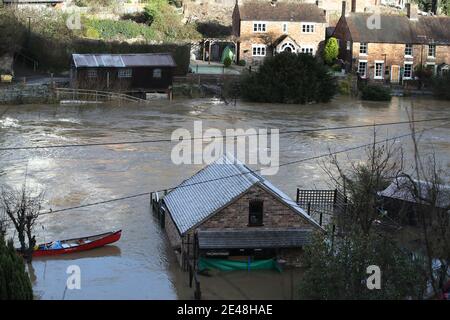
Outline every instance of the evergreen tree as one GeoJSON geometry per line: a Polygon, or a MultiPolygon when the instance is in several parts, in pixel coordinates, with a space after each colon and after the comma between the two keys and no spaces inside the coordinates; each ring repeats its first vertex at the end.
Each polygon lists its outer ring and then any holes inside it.
{"type": "Polygon", "coordinates": [[[31,283],[27,273],[26,273],[23,259],[18,255],[13,245],[12,241],[5,242],[3,235],[0,235],[0,300],[33,300],[33,295],[31,283]]]}
{"type": "Polygon", "coordinates": [[[250,101],[261,102],[304,104],[310,102],[329,102],[337,91],[337,87],[336,82],[326,66],[316,60],[313,56],[305,54],[297,54],[284,52],[272,57],[266,58],[257,72],[250,73],[241,83],[241,90],[243,98],[250,101]]]}
{"type": "Polygon", "coordinates": [[[325,46],[323,54],[323,58],[326,64],[330,65],[337,59],[339,52],[339,47],[337,39],[333,37],[329,38],[325,46]]]}

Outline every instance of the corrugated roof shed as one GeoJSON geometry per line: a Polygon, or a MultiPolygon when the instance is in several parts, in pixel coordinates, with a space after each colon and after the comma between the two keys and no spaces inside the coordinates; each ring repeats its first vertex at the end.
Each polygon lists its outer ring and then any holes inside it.
{"type": "Polygon", "coordinates": [[[311,230],[301,229],[282,229],[273,228],[269,229],[253,229],[249,230],[235,229],[217,230],[211,229],[198,231],[198,241],[200,249],[222,249],[273,248],[285,248],[300,247],[309,244],[311,241],[311,230]]]}
{"type": "Polygon", "coordinates": [[[176,67],[175,61],[170,53],[143,53],[141,54],[73,54],[72,56],[74,64],[76,68],[85,67],[176,67]]]}
{"type": "Polygon", "coordinates": [[[217,160],[204,168],[190,178],[186,180],[166,195],[163,200],[170,214],[180,233],[183,234],[190,229],[230,203],[254,185],[258,184],[288,206],[295,212],[303,217],[316,227],[321,228],[318,223],[309,217],[306,212],[284,193],[273,185],[263,177],[257,174],[232,156],[228,155],[224,155],[217,160]]]}
{"type": "Polygon", "coordinates": [[[352,13],[345,17],[353,41],[358,42],[383,43],[396,43],[425,44],[431,43],[442,44],[450,44],[450,17],[421,16],[416,20],[410,20],[407,16],[391,15],[380,15],[380,28],[369,28],[368,23],[371,14],[361,13],[352,13]]]}
{"type": "Polygon", "coordinates": [[[430,201],[434,201],[431,198],[434,189],[438,190],[436,202],[437,207],[446,208],[450,207],[450,186],[442,185],[430,185],[428,182],[412,180],[406,177],[399,177],[392,182],[387,188],[379,193],[381,196],[400,200],[413,203],[419,203],[421,202],[425,204],[430,201]],[[413,191],[414,189],[418,190],[420,198],[413,191]]]}
{"type": "Polygon", "coordinates": [[[252,2],[247,2],[239,6],[240,19],[250,21],[284,21],[309,22],[326,23],[326,19],[324,11],[314,4],[293,2],[278,2],[272,5],[270,1],[250,1],[252,2]]]}

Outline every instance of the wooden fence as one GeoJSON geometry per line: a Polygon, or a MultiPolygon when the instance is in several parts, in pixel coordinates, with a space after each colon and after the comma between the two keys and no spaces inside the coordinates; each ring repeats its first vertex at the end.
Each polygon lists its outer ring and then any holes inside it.
{"type": "Polygon", "coordinates": [[[221,85],[227,82],[239,82],[242,75],[234,74],[200,74],[192,73],[185,76],[178,76],[173,78],[173,84],[186,84],[195,85],[195,84],[199,85],[210,84],[221,85]]]}

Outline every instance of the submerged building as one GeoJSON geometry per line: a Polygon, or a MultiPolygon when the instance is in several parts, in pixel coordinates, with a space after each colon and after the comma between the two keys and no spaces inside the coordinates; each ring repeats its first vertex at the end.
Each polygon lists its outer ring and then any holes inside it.
{"type": "Polygon", "coordinates": [[[201,259],[218,257],[234,261],[253,261],[264,259],[282,260],[288,265],[300,265],[303,246],[309,243],[314,232],[324,232],[323,228],[288,196],[268,181],[231,156],[224,155],[215,162],[207,166],[185,181],[166,195],[161,202],[161,208],[164,212],[164,225],[171,246],[175,251],[182,264],[196,262],[201,259]]]}

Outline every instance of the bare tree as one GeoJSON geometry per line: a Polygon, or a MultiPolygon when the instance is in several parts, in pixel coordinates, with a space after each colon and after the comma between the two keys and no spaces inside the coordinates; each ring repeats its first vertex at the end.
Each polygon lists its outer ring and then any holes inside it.
{"type": "Polygon", "coordinates": [[[25,183],[20,189],[4,188],[1,190],[0,199],[0,204],[3,214],[7,216],[14,226],[17,233],[21,251],[24,255],[28,262],[31,262],[33,249],[36,243],[33,231],[36,221],[40,213],[44,196],[43,192],[33,192],[27,189],[25,183]]]}
{"type": "Polygon", "coordinates": [[[373,223],[381,218],[383,212],[380,211],[380,199],[378,192],[382,191],[391,183],[392,179],[399,175],[403,169],[403,152],[401,148],[392,143],[385,142],[381,145],[376,139],[376,133],[374,130],[373,137],[373,142],[371,146],[366,148],[365,155],[365,159],[361,161],[354,161],[347,159],[346,164],[349,164],[348,169],[344,167],[335,155],[330,156],[329,163],[323,162],[322,167],[331,179],[334,184],[338,186],[338,190],[348,197],[348,204],[345,210],[344,217],[339,218],[339,228],[343,231],[356,228],[360,229],[363,233],[368,234],[371,230],[373,223]]]}
{"type": "Polygon", "coordinates": [[[435,295],[441,294],[444,283],[448,278],[450,258],[450,187],[443,184],[444,171],[437,164],[436,159],[434,154],[422,157],[419,151],[419,139],[413,124],[411,124],[412,138],[414,150],[414,167],[413,174],[404,175],[408,182],[406,186],[409,195],[415,203],[412,214],[416,215],[419,227],[413,232],[419,237],[420,244],[425,256],[425,271],[435,295]]]}

